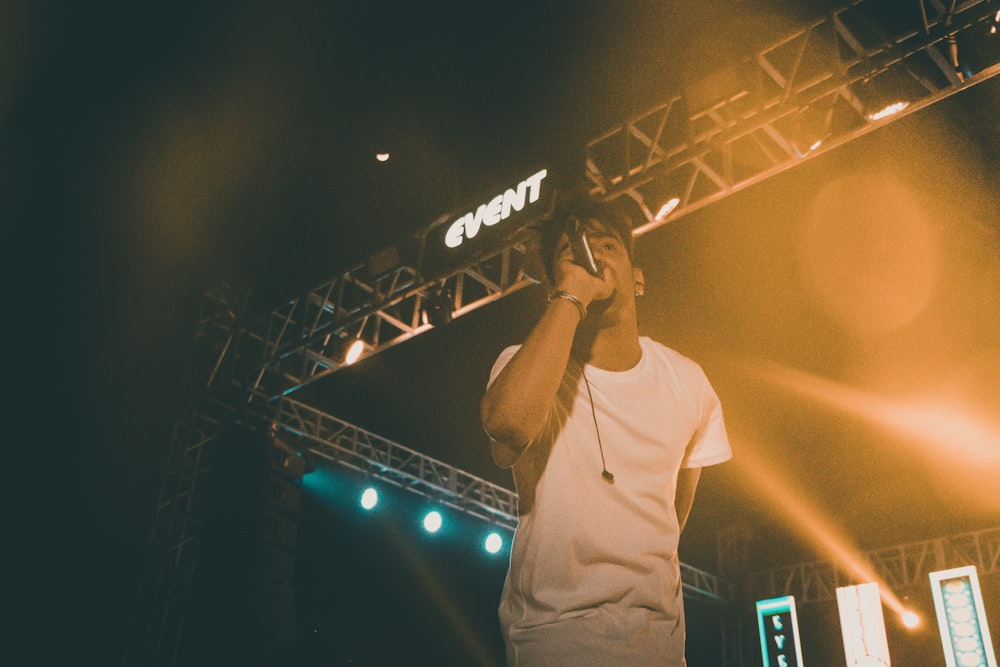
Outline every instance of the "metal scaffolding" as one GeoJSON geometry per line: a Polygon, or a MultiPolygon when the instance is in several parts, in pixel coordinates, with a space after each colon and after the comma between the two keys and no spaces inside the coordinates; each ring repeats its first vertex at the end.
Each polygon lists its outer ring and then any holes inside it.
{"type": "MultiPolygon", "coordinates": [[[[673,95],[663,103],[586,143],[586,172],[594,196],[607,199],[629,196],[646,212],[646,220],[632,231],[636,237],[890,123],[1000,74],[1000,49],[975,49],[997,12],[997,0],[968,0],[956,3],[953,14],[940,2],[928,2],[924,26],[894,27],[871,0],[856,0],[713,76],[707,76],[699,91],[673,95]],[[906,99],[908,107],[883,119],[870,112],[887,99],[906,99]],[[667,216],[657,217],[661,204],[676,196],[677,205],[667,216]]],[[[416,249],[392,245],[302,295],[291,298],[263,316],[235,324],[232,306],[239,295],[211,292],[220,302],[207,306],[202,333],[213,340],[218,354],[208,383],[232,382],[249,397],[276,398],[343,368],[343,345],[358,338],[365,344],[365,357],[433,329],[422,314],[429,298],[444,292],[456,318],[538,281],[538,271],[530,270],[532,250],[525,231],[534,219],[519,221],[500,247],[488,244],[464,263],[441,274],[426,263],[445,217],[414,235],[416,249]]]]}
{"type": "Polygon", "coordinates": [[[924,26],[893,27],[899,12],[879,13],[879,2],[856,0],[739,62],[705,77],[686,94],[679,94],[587,143],[587,175],[592,184],[592,194],[609,199],[624,195],[636,200],[648,219],[633,232],[640,235],[797,165],[804,160],[844,144],[1000,73],[999,49],[977,50],[974,45],[989,40],[987,33],[997,11],[996,1],[980,0],[957,2],[952,14],[941,2],[929,2],[924,26]],[[885,117],[878,113],[894,102],[907,102],[906,108],[885,117]],[[669,215],[657,217],[661,206],[675,197],[676,201],[669,215]]]}
{"type": "Polygon", "coordinates": [[[292,298],[244,327],[235,318],[244,295],[232,288],[220,288],[207,291],[198,330],[218,352],[208,380],[209,387],[221,381],[232,385],[248,399],[274,400],[345,367],[345,345],[359,339],[364,345],[363,358],[427,332],[435,326],[424,318],[425,305],[432,296],[445,293],[452,318],[461,316],[539,281],[526,270],[528,248],[523,242],[487,254],[443,277],[428,281],[413,265],[395,265],[374,276],[368,263],[359,264],[300,296],[292,298]]]}
{"type": "Polygon", "coordinates": [[[404,489],[481,520],[513,531],[517,524],[516,512],[517,496],[514,492],[339,419],[286,397],[279,404],[275,419],[282,429],[306,440],[305,448],[310,452],[384,482],[404,489]]]}
{"type": "MultiPolygon", "coordinates": [[[[1000,571],[1000,527],[869,551],[860,555],[887,587],[894,590],[909,589],[926,583],[929,572],[969,565],[974,565],[982,576],[1000,571]]],[[[835,600],[837,587],[862,583],[841,564],[818,561],[792,565],[751,573],[746,583],[750,599],[759,599],[790,595],[794,595],[797,602],[803,603],[835,600]]]]}

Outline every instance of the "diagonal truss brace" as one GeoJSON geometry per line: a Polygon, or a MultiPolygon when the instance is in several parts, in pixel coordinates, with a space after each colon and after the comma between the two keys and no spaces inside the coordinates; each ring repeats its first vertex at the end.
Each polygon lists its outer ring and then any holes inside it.
{"type": "MultiPolygon", "coordinates": [[[[921,585],[932,571],[974,564],[981,576],[1000,572],[1000,527],[913,543],[870,551],[864,554],[865,559],[871,564],[875,572],[890,589],[899,590],[921,585]]],[[[837,587],[861,583],[844,568],[830,562],[810,562],[771,569],[751,574],[747,581],[748,589],[756,599],[792,595],[800,602],[815,602],[835,599],[837,587]]]]}
{"type": "Polygon", "coordinates": [[[843,144],[890,122],[869,118],[873,100],[892,96],[910,101],[902,117],[1000,73],[1000,50],[993,48],[975,74],[958,70],[952,60],[951,44],[968,43],[981,36],[999,8],[991,0],[958,1],[950,15],[941,3],[933,3],[924,27],[892,30],[879,15],[874,0],[856,0],[790,35],[727,70],[728,87],[718,87],[706,94],[711,101],[692,109],[694,93],[677,96],[587,143],[587,175],[591,183],[591,194],[608,200],[625,195],[636,201],[648,219],[633,231],[638,236],[665,224],[667,217],[656,217],[659,206],[674,196],[679,200],[669,218],[689,213],[792,167],[805,159],[843,144]]]}

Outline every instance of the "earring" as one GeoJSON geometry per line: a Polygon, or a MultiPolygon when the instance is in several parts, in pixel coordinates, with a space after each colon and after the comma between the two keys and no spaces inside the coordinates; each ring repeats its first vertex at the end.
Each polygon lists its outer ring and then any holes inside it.
{"type": "Polygon", "coordinates": [[[643,282],[635,282],[635,287],[634,294],[636,297],[644,295],[644,290],[645,286],[643,282]]]}

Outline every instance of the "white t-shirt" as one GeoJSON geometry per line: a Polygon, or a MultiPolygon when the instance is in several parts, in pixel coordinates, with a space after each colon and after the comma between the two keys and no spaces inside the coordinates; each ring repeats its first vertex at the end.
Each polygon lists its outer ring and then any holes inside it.
{"type": "MultiPolygon", "coordinates": [[[[642,358],[636,366],[624,372],[611,372],[587,365],[584,369],[593,399],[593,409],[579,364],[570,361],[545,427],[513,466],[518,495],[519,521],[512,546],[511,561],[499,611],[510,665],[683,665],[684,634],[682,598],[677,551],[679,531],[674,502],[678,470],[718,464],[732,457],[719,400],[700,367],[688,358],[648,338],[641,337],[642,358]],[[613,485],[602,477],[601,447],[608,470],[615,476],[613,485]]],[[[493,381],[520,346],[504,349],[490,373],[493,381]]]]}

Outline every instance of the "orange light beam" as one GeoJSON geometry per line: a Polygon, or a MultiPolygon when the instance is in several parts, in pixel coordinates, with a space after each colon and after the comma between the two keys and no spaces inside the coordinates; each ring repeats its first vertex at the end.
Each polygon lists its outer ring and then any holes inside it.
{"type": "Polygon", "coordinates": [[[734,463],[737,470],[744,474],[747,480],[768,502],[776,518],[786,523],[804,539],[855,577],[859,583],[877,582],[883,602],[901,616],[908,611],[898,597],[891,591],[886,583],[861,556],[860,552],[821,510],[809,502],[805,494],[795,488],[791,481],[757,455],[759,448],[746,441],[741,441],[735,449],[737,453],[734,463]]]}

